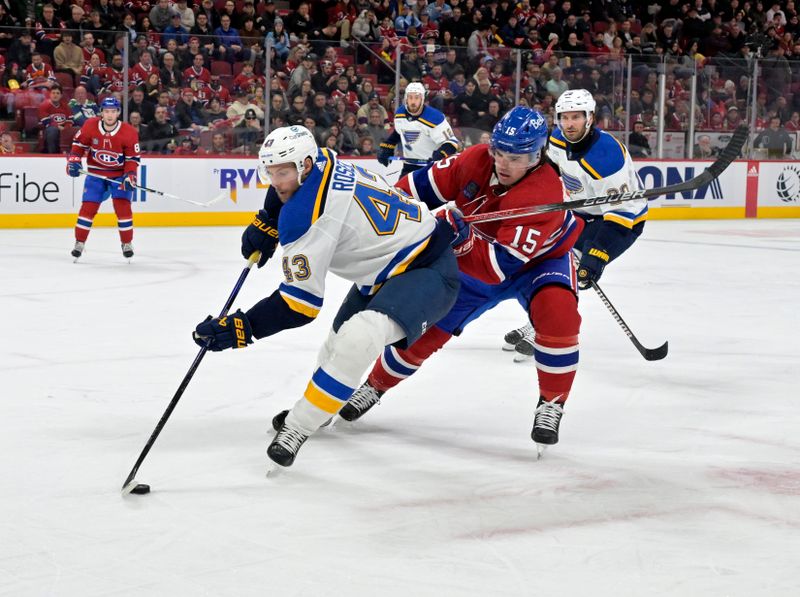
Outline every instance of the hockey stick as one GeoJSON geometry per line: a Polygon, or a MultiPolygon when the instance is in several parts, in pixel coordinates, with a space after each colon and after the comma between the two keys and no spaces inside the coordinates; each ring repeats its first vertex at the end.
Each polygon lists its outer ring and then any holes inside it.
{"type": "Polygon", "coordinates": [[[721,153],[719,158],[700,174],[689,180],[663,187],[620,193],[611,193],[607,195],[563,202],[511,209],[479,214],[471,214],[463,218],[465,222],[474,223],[488,222],[551,212],[609,204],[614,204],[637,199],[656,197],[662,195],[680,193],[690,191],[709,184],[721,174],[739,155],[749,135],[749,129],[747,125],[739,125],[728,144],[721,153]]]}
{"type": "MultiPolygon", "coordinates": [[[[224,192],[214,198],[210,201],[206,203],[199,202],[187,199],[168,193],[154,189],[142,186],[137,184],[134,188],[170,199],[174,199],[202,207],[206,207],[219,201],[224,198],[224,192]]],[[[82,169],[78,171],[82,174],[116,184],[120,184],[120,181],[100,175],[89,172],[82,169]]]]}
{"type": "Polygon", "coordinates": [[[591,286],[597,293],[603,303],[623,330],[639,352],[646,360],[651,361],[664,359],[667,355],[668,351],[668,341],[656,348],[647,348],[642,345],[621,317],[619,313],[596,282],[591,280],[591,286]]]}
{"type": "MultiPolygon", "coordinates": [[[[169,404],[140,454],[122,487],[122,494],[135,493],[140,494],[149,493],[149,486],[138,484],[135,478],[136,473],[152,447],[191,380],[208,349],[208,346],[203,346],[198,353],[169,404]]],[[[258,262],[261,254],[258,250],[250,255],[247,265],[241,273],[232,291],[220,313],[219,317],[224,317],[231,307],[253,265],[258,262]]]]}

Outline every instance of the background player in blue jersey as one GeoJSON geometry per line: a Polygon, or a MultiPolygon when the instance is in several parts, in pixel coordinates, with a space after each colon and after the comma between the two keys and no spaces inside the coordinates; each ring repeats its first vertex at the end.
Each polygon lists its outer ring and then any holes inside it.
{"type": "Polygon", "coordinates": [[[394,130],[386,140],[380,144],[378,161],[385,166],[389,165],[390,158],[394,156],[397,145],[401,144],[404,164],[401,174],[403,176],[425,166],[429,163],[455,153],[459,150],[459,143],[443,113],[425,104],[426,89],[422,83],[414,82],[408,84],[405,91],[404,104],[397,110],[394,120],[394,130]]]}

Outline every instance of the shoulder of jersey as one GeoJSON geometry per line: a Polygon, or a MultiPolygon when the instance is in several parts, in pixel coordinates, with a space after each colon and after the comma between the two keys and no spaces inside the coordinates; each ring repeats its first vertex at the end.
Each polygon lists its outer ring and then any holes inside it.
{"type": "Polygon", "coordinates": [[[406,118],[406,109],[404,104],[401,104],[395,113],[395,118],[406,118]]]}
{"type": "Polygon", "coordinates": [[[446,119],[443,113],[429,106],[425,106],[423,111],[417,120],[423,124],[432,128],[442,123],[446,119]]]}
{"type": "Polygon", "coordinates": [[[549,136],[548,140],[548,144],[555,148],[562,149],[566,150],[566,141],[560,129],[556,126],[555,126],[549,136]]]}
{"type": "Polygon", "coordinates": [[[627,155],[627,151],[621,143],[614,137],[610,134],[604,131],[599,131],[599,138],[579,161],[580,166],[593,178],[599,180],[612,175],[620,171],[624,166],[627,155]]]}
{"type": "Polygon", "coordinates": [[[336,158],[326,149],[320,149],[319,153],[312,173],[294,195],[281,209],[278,225],[279,237],[282,246],[293,242],[302,237],[324,212],[329,187],[336,158]]]}
{"type": "Polygon", "coordinates": [[[96,127],[100,126],[97,124],[101,121],[101,117],[91,117],[86,120],[81,128],[83,129],[81,130],[87,130],[92,126],[96,127]]]}
{"type": "Polygon", "coordinates": [[[528,175],[519,183],[515,185],[510,189],[507,200],[509,207],[514,207],[528,205],[532,203],[550,203],[559,202],[563,197],[563,189],[561,180],[556,171],[549,163],[545,163],[528,175]]]}

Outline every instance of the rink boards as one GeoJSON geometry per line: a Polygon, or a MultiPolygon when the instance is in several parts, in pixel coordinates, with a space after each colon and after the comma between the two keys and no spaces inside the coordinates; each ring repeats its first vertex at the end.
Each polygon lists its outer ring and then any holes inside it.
{"type": "MultiPolygon", "coordinates": [[[[258,181],[255,158],[203,157],[145,157],[139,175],[139,184],[192,201],[206,202],[224,193],[224,198],[208,208],[140,191],[134,197],[135,224],[141,226],[242,225],[261,207],[266,187],[258,181]]],[[[739,161],[734,163],[716,180],[709,185],[688,193],[660,197],[651,201],[650,219],[715,219],[800,217],[800,164],[793,161],[739,161]]],[[[81,202],[83,178],[73,179],[66,175],[64,156],[4,156],[0,163],[0,228],[72,227],[81,202]]],[[[636,162],[639,175],[647,189],[678,183],[696,176],[711,162],[678,160],[644,160],[636,162]]],[[[401,162],[393,162],[386,168],[373,159],[343,158],[386,176],[393,183],[399,175],[401,162]]],[[[115,226],[116,219],[105,206],[95,220],[95,226],[115,226]]]]}

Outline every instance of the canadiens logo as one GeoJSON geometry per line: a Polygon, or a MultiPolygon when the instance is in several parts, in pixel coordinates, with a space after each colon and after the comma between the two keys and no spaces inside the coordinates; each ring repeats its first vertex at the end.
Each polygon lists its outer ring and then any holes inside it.
{"type": "Polygon", "coordinates": [[[420,131],[403,131],[403,137],[406,144],[413,144],[420,136],[420,131]]]}
{"type": "Polygon", "coordinates": [[[122,155],[116,152],[104,150],[97,150],[93,152],[95,160],[101,163],[111,165],[122,164],[124,160],[122,155]]]}

